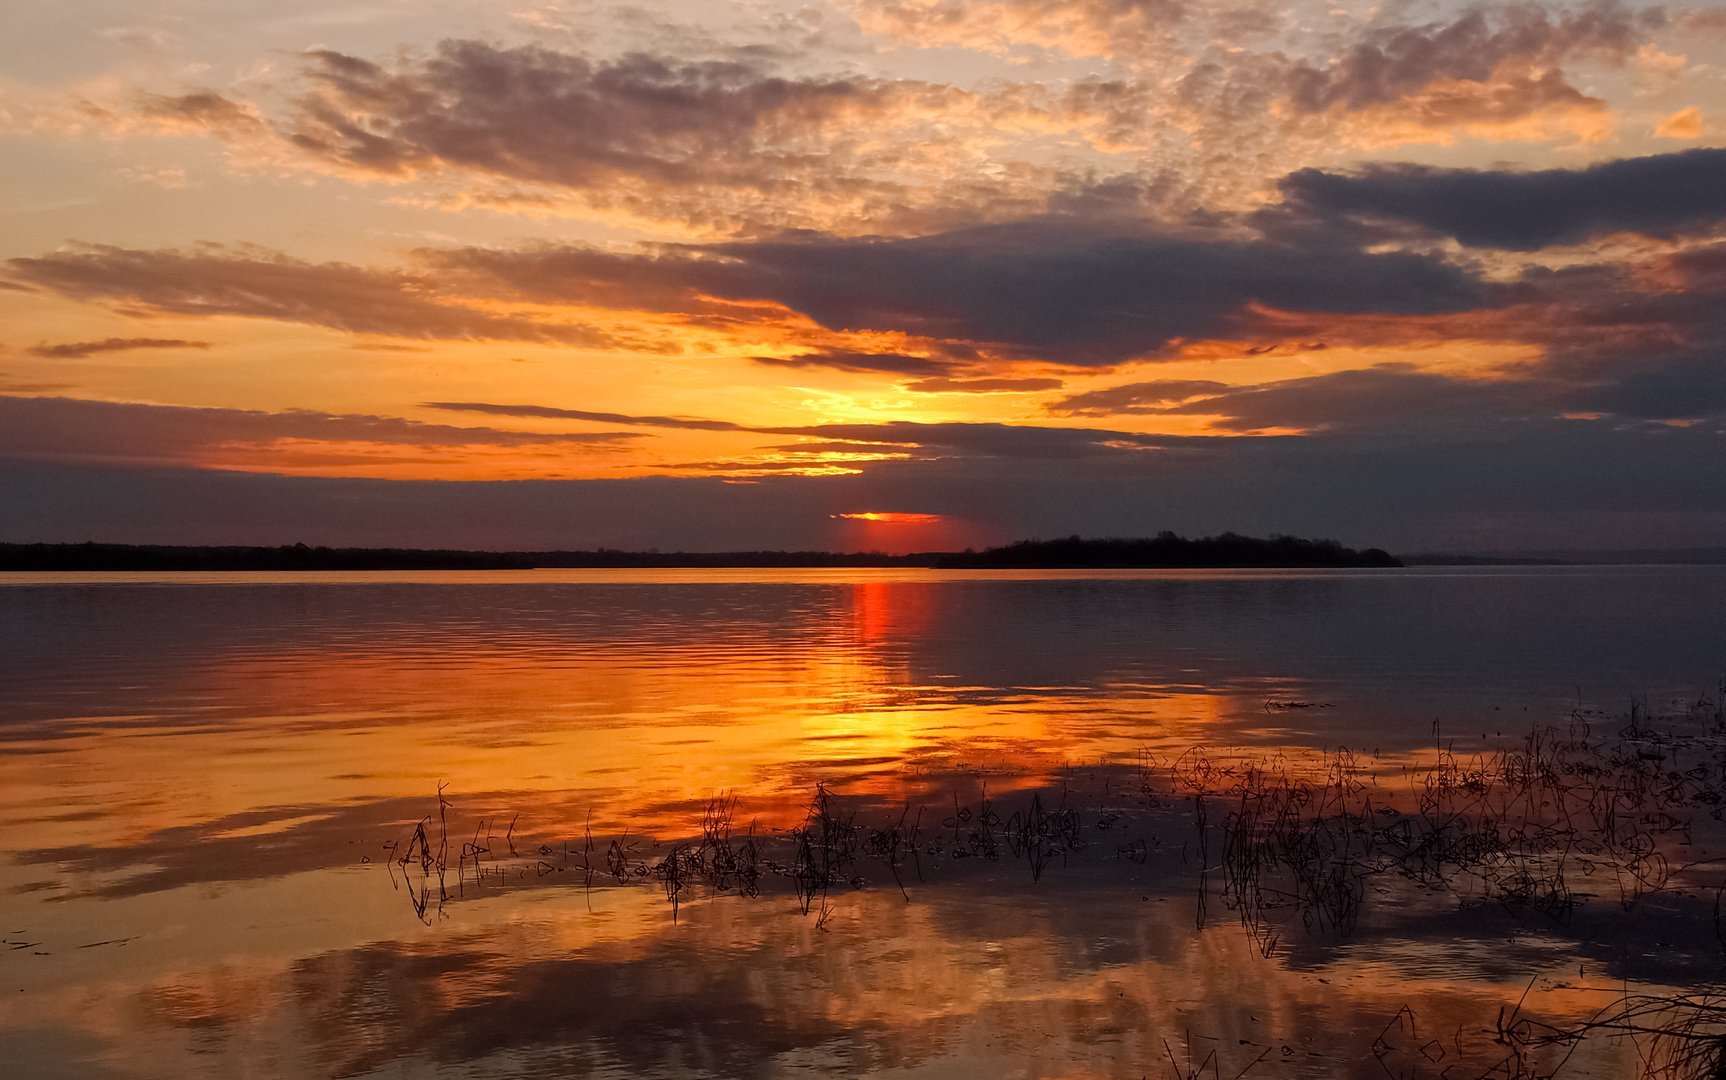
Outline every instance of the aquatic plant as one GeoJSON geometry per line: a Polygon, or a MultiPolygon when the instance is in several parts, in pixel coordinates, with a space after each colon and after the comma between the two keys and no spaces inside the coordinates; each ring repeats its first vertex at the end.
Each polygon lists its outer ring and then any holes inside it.
{"type": "MultiPolygon", "coordinates": [[[[1021,864],[1033,886],[1082,857],[1140,888],[1145,874],[1187,872],[1199,928],[1219,901],[1264,956],[1276,954],[1295,932],[1341,939],[1353,933],[1379,893],[1401,892],[1471,908],[1495,907],[1564,924],[1602,898],[1627,917],[1648,897],[1682,884],[1692,890],[1716,859],[1699,858],[1698,838],[1717,839],[1726,807],[1726,731],[1717,698],[1702,696],[1660,719],[1640,700],[1615,721],[1577,709],[1564,723],[1534,726],[1518,741],[1464,753],[1436,727],[1429,752],[1391,759],[1340,748],[1315,758],[1231,753],[1196,745],[1170,759],[1143,748],[1131,762],[1109,763],[998,799],[986,783],[955,775],[944,794],[939,829],[924,829],[925,806],[905,802],[891,809],[818,781],[797,823],[779,831],[737,826],[740,799],[729,791],[710,796],[688,836],[656,841],[628,830],[596,840],[589,811],[577,851],[569,841],[544,843],[523,856],[513,816],[500,843],[491,818],[479,819],[457,852],[455,891],[448,880],[452,804],[440,783],[435,808],[388,848],[391,880],[426,923],[473,887],[547,878],[570,871],[588,892],[606,875],[616,887],[653,883],[664,893],[673,921],[696,892],[752,898],[790,894],[798,911],[826,931],[846,892],[889,883],[910,902],[909,868],[918,883],[972,866],[1021,864]]],[[[1726,996],[1712,989],[1626,991],[1616,1003],[1580,1024],[1540,1019],[1521,1001],[1505,1007],[1470,1047],[1418,1039],[1414,1012],[1397,1013],[1374,1046],[1388,1075],[1404,1075],[1390,1061],[1446,1061],[1444,1076],[1553,1077],[1586,1038],[1630,1039],[1648,1080],[1726,1077],[1726,996]]],[[[1217,1054],[1180,1059],[1170,1050],[1174,1076],[1224,1076],[1217,1054]]],[[[1726,882],[1713,882],[1712,935],[1726,953],[1726,882]]]]}

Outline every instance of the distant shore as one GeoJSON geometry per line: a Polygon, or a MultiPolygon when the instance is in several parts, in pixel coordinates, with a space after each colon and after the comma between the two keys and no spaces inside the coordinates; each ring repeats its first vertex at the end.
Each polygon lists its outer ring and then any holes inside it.
{"type": "Polygon", "coordinates": [[[334,548],[301,544],[278,546],[196,546],[93,543],[0,544],[0,571],[20,572],[521,570],[536,569],[685,568],[841,568],[883,567],[961,569],[1395,567],[1402,562],[1380,549],[1353,550],[1332,541],[1277,537],[1261,539],[1228,534],[1191,540],[1167,532],[1153,538],[1028,541],[980,551],[912,553],[785,551],[681,552],[615,550],[499,551],[392,548],[334,548]]]}

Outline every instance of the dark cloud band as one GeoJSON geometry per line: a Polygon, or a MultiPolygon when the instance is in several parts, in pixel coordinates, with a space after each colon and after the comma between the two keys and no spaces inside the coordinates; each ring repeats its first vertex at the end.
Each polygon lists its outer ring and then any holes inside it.
{"type": "Polygon", "coordinates": [[[1283,196],[1294,213],[1317,220],[1345,219],[1406,226],[1451,237],[1468,246],[1523,251],[1583,242],[1607,234],[1625,232],[1665,238],[1718,226],[1726,217],[1726,149],[1700,149],[1672,154],[1611,161],[1583,169],[1512,172],[1436,168],[1402,164],[1369,166],[1347,175],[1306,168],[1281,181],[1283,196]]]}

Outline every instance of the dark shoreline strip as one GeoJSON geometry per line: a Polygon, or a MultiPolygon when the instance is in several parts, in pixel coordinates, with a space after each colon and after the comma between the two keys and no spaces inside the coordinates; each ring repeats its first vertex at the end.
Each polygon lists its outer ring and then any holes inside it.
{"type": "Polygon", "coordinates": [[[844,553],[805,551],[675,552],[612,550],[503,552],[435,549],[314,547],[301,544],[278,546],[191,546],[90,543],[72,544],[0,544],[0,571],[302,571],[513,570],[561,568],[825,568],[892,567],[959,569],[1395,567],[1403,564],[1380,549],[1356,551],[1329,540],[1312,541],[1288,537],[1258,539],[1228,534],[1191,541],[1165,532],[1151,539],[1079,539],[1028,541],[978,552],[927,552],[899,555],[871,552],[844,553]]]}

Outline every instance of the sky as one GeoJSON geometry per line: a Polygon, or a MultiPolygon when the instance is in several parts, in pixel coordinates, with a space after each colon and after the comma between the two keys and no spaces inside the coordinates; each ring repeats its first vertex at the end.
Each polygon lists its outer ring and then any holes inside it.
{"type": "Polygon", "coordinates": [[[1068,535],[1292,533],[1405,552],[1676,548],[1726,543],[1726,4],[1452,2],[1448,0],[662,0],[624,5],[576,0],[9,0],[0,16],[0,541],[406,545],[419,547],[932,550],[1068,535]]]}

